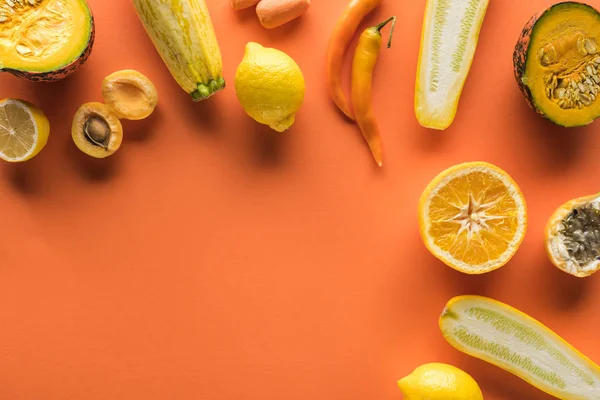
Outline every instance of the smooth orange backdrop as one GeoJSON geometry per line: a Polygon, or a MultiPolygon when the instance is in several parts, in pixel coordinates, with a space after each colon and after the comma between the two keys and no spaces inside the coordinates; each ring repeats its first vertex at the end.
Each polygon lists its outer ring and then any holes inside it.
{"type": "Polygon", "coordinates": [[[91,58],[73,77],[56,84],[34,84],[3,73],[0,77],[0,97],[20,97],[39,105],[49,116],[52,131],[48,145],[36,159],[20,165],[1,164],[0,194],[2,241],[0,247],[0,400],[193,400],[329,400],[402,399],[395,381],[425,362],[448,362],[463,368],[479,381],[487,400],[550,399],[504,371],[454,351],[441,337],[436,322],[447,300],[461,294],[483,294],[508,303],[546,323],[592,359],[600,362],[600,274],[581,281],[558,270],[549,263],[543,249],[543,227],[553,209],[568,199],[600,191],[600,122],[582,129],[561,130],[529,111],[513,79],[512,51],[521,29],[530,16],[553,2],[545,0],[491,0],[472,67],[454,124],[445,133],[420,128],[413,112],[414,81],[425,1],[385,1],[364,23],[361,29],[396,14],[399,18],[392,49],[382,50],[374,84],[375,107],[385,143],[384,169],[377,169],[356,127],[346,121],[330,102],[324,87],[324,55],[331,28],[347,0],[315,0],[303,18],[271,32],[261,28],[253,11],[232,12],[228,0],[207,0],[222,49],[227,90],[197,105],[175,84],[143,30],[128,0],[89,0],[97,25],[97,41],[91,58]],[[425,185],[444,168],[473,159],[491,162],[508,171],[523,189],[529,208],[529,229],[521,249],[506,267],[484,276],[465,276],[443,265],[426,251],[419,238],[416,212],[418,199],[425,185]],[[161,96],[157,112],[146,121],[124,123],[125,140],[117,155],[99,162],[79,153],[70,138],[71,120],[80,103],[99,100],[102,77],[123,68],[135,68],[153,79],[161,96]],[[277,135],[247,117],[237,101],[232,83],[247,40],[283,50],[297,60],[306,78],[306,99],[292,130],[277,135]]]}

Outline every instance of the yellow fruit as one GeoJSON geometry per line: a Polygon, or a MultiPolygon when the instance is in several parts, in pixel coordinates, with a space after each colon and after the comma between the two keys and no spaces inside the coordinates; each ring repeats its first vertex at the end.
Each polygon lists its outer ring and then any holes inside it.
{"type": "Polygon", "coordinates": [[[518,186],[508,174],[495,166],[484,162],[471,162],[454,166],[444,171],[431,181],[422,194],[419,205],[419,222],[421,236],[427,249],[436,257],[452,268],[468,274],[480,274],[490,272],[506,264],[516,252],[524,237],[527,225],[527,212],[525,200],[518,186]]]}
{"type": "Polygon", "coordinates": [[[565,400],[583,400],[600,399],[600,368],[551,330],[531,317],[507,305],[491,299],[479,296],[459,296],[450,300],[444,309],[439,322],[441,332],[448,343],[461,352],[488,362],[513,374],[537,388],[555,397],[565,400]]]}
{"type": "Polygon", "coordinates": [[[552,214],[547,223],[545,234],[546,251],[551,262],[560,269],[574,276],[582,278],[589,276],[600,270],[600,193],[570,200],[562,205],[552,214]]]}
{"type": "Polygon", "coordinates": [[[244,57],[237,70],[235,80],[235,87],[237,96],[242,106],[248,115],[258,122],[267,125],[278,132],[282,132],[288,129],[293,125],[296,114],[303,102],[305,91],[305,84],[302,72],[294,60],[286,54],[276,49],[264,47],[251,41],[246,45],[244,57]]]}
{"type": "Polygon", "coordinates": [[[453,366],[439,363],[431,363],[420,366],[409,375],[397,382],[405,400],[483,400],[483,395],[476,381],[467,373],[453,366]]]}
{"type": "Polygon", "coordinates": [[[0,102],[0,158],[9,162],[20,162],[28,160],[37,155],[45,146],[49,136],[50,128],[48,120],[42,111],[32,104],[26,101],[17,99],[5,99],[0,102]]]}
{"type": "Polygon", "coordinates": [[[83,152],[95,158],[104,158],[113,154],[120,148],[123,138],[123,130],[122,125],[116,114],[107,105],[97,102],[89,102],[80,106],[73,119],[71,131],[73,140],[77,147],[83,152]]]}
{"type": "Polygon", "coordinates": [[[133,120],[138,120],[145,119],[153,113],[158,101],[158,94],[156,88],[150,79],[136,70],[129,69],[114,72],[106,77],[102,83],[102,95],[106,104],[118,118],[133,120]]]}

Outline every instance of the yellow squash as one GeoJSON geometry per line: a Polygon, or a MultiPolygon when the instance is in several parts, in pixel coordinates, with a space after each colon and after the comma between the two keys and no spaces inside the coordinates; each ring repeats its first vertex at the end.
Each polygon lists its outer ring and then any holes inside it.
{"type": "Polygon", "coordinates": [[[453,298],[447,304],[439,320],[439,325],[443,336],[449,344],[461,352],[480,359],[505,370],[513,374],[537,388],[559,399],[566,400],[585,400],[600,399],[600,368],[554,332],[538,321],[511,306],[486,297],[467,295],[453,298]]]}
{"type": "Polygon", "coordinates": [[[453,121],[458,107],[459,99],[473,59],[480,31],[487,8],[489,0],[428,0],[424,17],[416,83],[415,100],[415,111],[417,119],[422,126],[429,128],[443,130],[449,127],[453,121]]]}
{"type": "Polygon", "coordinates": [[[222,72],[222,56],[208,9],[204,0],[133,0],[136,11],[146,31],[170,72],[181,88],[191,95],[194,101],[201,101],[226,87],[222,72]]]}

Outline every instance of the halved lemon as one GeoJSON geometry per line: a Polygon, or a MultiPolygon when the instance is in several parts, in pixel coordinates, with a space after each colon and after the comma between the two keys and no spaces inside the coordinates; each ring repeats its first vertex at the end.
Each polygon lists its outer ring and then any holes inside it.
{"type": "Polygon", "coordinates": [[[32,104],[26,101],[17,99],[5,99],[0,102],[0,158],[9,162],[20,162],[28,160],[32,158],[40,152],[45,146],[47,142],[49,134],[49,121],[41,110],[32,104]]]}
{"type": "Polygon", "coordinates": [[[421,236],[427,249],[436,257],[452,268],[468,274],[483,274],[499,268],[507,263],[516,252],[524,237],[527,225],[527,212],[525,200],[518,186],[506,172],[495,166],[484,162],[470,162],[454,166],[444,171],[431,181],[422,194],[419,205],[419,221],[421,236]]]}

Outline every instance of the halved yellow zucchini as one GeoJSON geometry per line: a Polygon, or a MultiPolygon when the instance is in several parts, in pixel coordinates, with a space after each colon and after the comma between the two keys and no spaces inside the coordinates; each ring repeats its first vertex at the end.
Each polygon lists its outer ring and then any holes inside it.
{"type": "Polygon", "coordinates": [[[443,130],[450,126],[454,119],[463,87],[470,69],[477,44],[479,34],[487,8],[489,0],[428,0],[424,17],[417,73],[415,96],[415,111],[417,119],[422,126],[429,128],[443,130]]]}
{"type": "Polygon", "coordinates": [[[456,297],[450,300],[444,309],[439,322],[441,331],[447,342],[459,351],[488,362],[513,374],[537,388],[555,397],[565,400],[583,400],[600,399],[600,368],[550,329],[531,317],[507,305],[486,297],[468,295],[456,297]]]}

